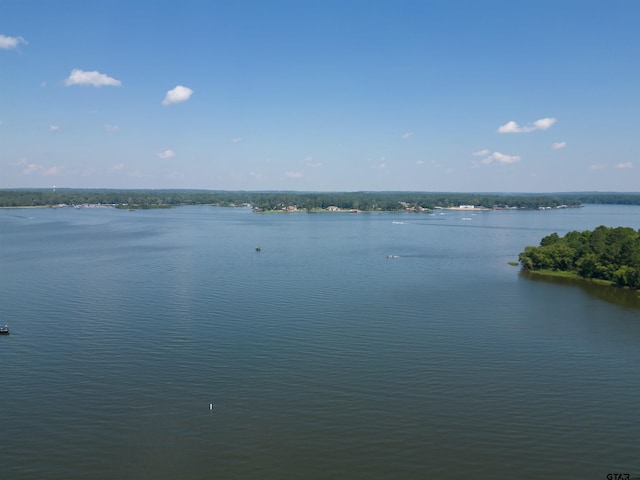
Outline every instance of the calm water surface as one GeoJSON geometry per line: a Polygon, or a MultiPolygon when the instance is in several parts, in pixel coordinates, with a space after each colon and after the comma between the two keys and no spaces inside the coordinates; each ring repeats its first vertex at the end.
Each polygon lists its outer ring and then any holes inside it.
{"type": "Polygon", "coordinates": [[[480,479],[603,478],[615,471],[640,476],[640,307],[636,296],[624,291],[529,279],[507,264],[527,245],[537,245],[544,235],[607,225],[640,228],[640,207],[588,206],[579,209],[521,212],[442,212],[438,214],[305,214],[255,215],[247,209],[187,207],[170,210],[129,212],[112,209],[0,209],[0,322],[10,324],[12,335],[0,338],[0,477],[10,479],[372,479],[475,478],[480,479]]]}

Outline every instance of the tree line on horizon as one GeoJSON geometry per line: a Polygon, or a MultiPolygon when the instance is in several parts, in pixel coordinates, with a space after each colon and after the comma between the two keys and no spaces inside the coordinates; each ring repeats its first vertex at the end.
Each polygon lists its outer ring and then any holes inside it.
{"type": "Polygon", "coordinates": [[[131,208],[157,208],[187,205],[205,205],[234,206],[249,204],[257,210],[272,211],[292,206],[300,210],[314,211],[332,206],[348,210],[375,211],[401,211],[411,207],[428,210],[439,207],[444,208],[472,205],[485,208],[512,208],[525,209],[554,208],[562,206],[575,207],[585,203],[640,205],[640,194],[597,193],[537,194],[506,194],[427,192],[267,192],[245,191],[168,190],[46,189],[0,189],[0,207],[40,207],[61,205],[102,204],[124,206],[131,208]]]}
{"type": "Polygon", "coordinates": [[[568,272],[585,279],[600,279],[622,287],[640,288],[640,232],[628,227],[613,227],[600,226],[592,231],[587,230],[582,232],[572,231],[561,237],[556,233],[543,237],[539,246],[528,246],[518,255],[522,269],[535,271],[544,270],[568,272]]]}

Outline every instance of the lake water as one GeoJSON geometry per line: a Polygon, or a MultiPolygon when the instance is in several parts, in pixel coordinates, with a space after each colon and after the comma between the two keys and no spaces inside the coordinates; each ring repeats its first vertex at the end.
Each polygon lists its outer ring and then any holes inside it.
{"type": "Polygon", "coordinates": [[[640,476],[640,308],[635,293],[527,278],[507,262],[549,233],[591,229],[601,225],[640,228],[640,206],[588,206],[578,209],[543,211],[438,212],[434,214],[383,213],[256,214],[245,208],[192,207],[134,212],[112,209],[0,209],[0,323],[9,323],[12,335],[0,337],[0,476],[4,479],[462,479],[605,478],[609,472],[640,476]]]}

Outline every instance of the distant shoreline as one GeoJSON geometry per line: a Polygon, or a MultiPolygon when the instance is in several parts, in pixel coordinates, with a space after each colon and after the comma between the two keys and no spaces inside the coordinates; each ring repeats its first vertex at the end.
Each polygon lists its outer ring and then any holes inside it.
{"type": "MultiPolygon", "coordinates": [[[[536,210],[532,208],[507,208],[497,207],[491,208],[478,206],[470,207],[438,207],[430,208],[418,207],[420,208],[411,207],[403,209],[391,210],[374,209],[368,210],[345,208],[336,208],[332,209],[324,208],[314,208],[309,210],[302,208],[291,208],[269,209],[264,210],[248,205],[230,205],[204,204],[179,204],[175,205],[165,204],[148,204],[144,205],[134,204],[74,204],[26,205],[0,206],[0,209],[83,209],[112,208],[128,210],[159,209],[176,208],[186,206],[213,206],[227,208],[246,208],[251,207],[255,213],[261,213],[265,214],[274,213],[382,213],[432,213],[435,211],[449,211],[478,212],[506,210],[536,210]]],[[[578,208],[576,207],[563,207],[538,207],[539,210],[563,208],[578,208]]]]}
{"type": "Polygon", "coordinates": [[[181,190],[122,190],[100,189],[58,189],[0,189],[0,207],[94,207],[113,206],[126,209],[148,209],[167,208],[189,205],[213,205],[217,206],[250,207],[255,211],[265,212],[270,211],[301,211],[317,213],[326,211],[359,213],[387,211],[394,212],[427,212],[435,210],[474,212],[490,210],[547,210],[579,207],[585,204],[599,204],[640,205],[640,193],[559,193],[539,194],[531,193],[509,194],[487,193],[423,192],[386,192],[366,191],[344,192],[249,191],[181,190]]]}

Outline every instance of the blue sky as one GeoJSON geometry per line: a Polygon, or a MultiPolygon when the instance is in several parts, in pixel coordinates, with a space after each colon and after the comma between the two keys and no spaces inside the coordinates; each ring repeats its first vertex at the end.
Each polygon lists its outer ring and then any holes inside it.
{"type": "Polygon", "coordinates": [[[391,190],[482,192],[639,191],[640,40],[640,2],[634,0],[446,1],[268,1],[0,0],[0,187],[151,188],[330,191],[391,190]]]}

